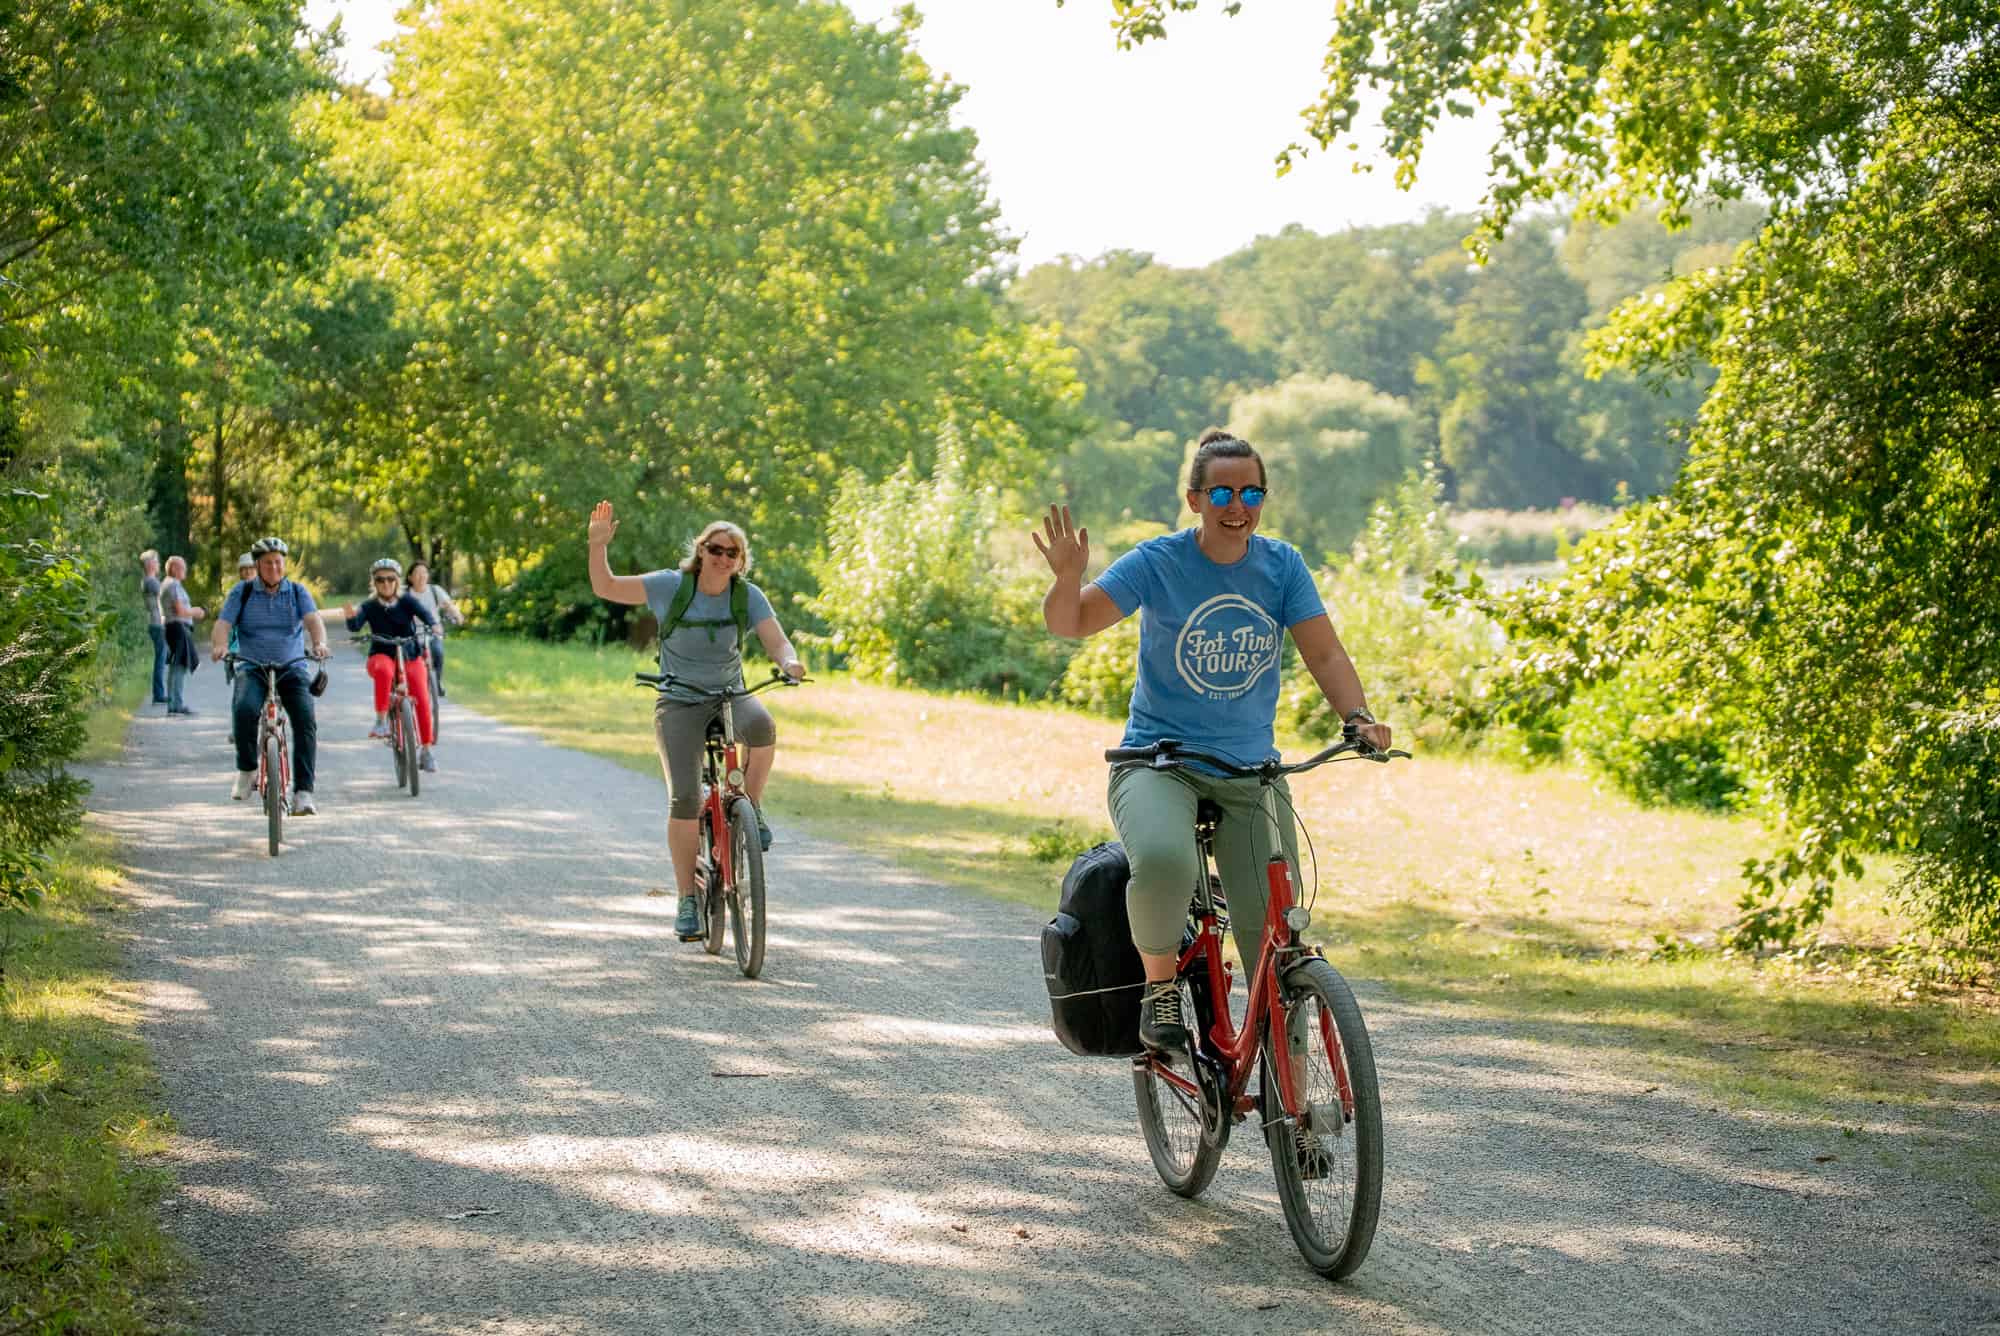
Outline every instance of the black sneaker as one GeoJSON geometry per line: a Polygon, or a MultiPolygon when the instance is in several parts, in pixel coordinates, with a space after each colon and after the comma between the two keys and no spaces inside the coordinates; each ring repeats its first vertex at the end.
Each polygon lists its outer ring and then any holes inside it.
{"type": "Polygon", "coordinates": [[[1189,1050],[1191,1038],[1183,1012],[1181,993],[1177,981],[1147,983],[1141,999],[1140,1040],[1150,1051],[1189,1050]]]}
{"type": "Polygon", "coordinates": [[[757,828],[762,851],[767,852],[771,849],[773,842],[773,835],[760,806],[753,804],[757,828]]]}
{"type": "Polygon", "coordinates": [[[1292,1134],[1295,1158],[1302,1178],[1306,1180],[1316,1180],[1326,1178],[1331,1169],[1332,1155],[1322,1138],[1302,1127],[1295,1127],[1292,1134]]]}

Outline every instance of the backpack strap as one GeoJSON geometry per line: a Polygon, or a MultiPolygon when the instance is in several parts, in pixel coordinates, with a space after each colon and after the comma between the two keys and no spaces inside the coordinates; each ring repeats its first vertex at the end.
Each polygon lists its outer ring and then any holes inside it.
{"type": "MultiPolygon", "coordinates": [[[[730,593],[730,618],[726,621],[698,619],[688,624],[709,627],[710,640],[714,640],[716,626],[733,623],[739,631],[738,650],[746,642],[749,630],[747,586],[740,576],[732,575],[730,593]]],[[[661,644],[681,625],[697,591],[697,582],[691,573],[683,572],[683,576],[670,602],[666,619],[662,622],[658,637],[661,644]]]]}

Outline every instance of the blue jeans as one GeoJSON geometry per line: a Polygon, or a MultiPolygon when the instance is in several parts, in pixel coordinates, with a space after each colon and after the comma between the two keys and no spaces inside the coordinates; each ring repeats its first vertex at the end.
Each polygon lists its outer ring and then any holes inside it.
{"type": "MultiPolygon", "coordinates": [[[[290,721],[293,787],[296,792],[313,792],[315,778],[316,746],[316,721],[310,687],[316,669],[304,662],[295,662],[277,675],[279,699],[290,721]]],[[[258,768],[257,744],[260,718],[265,702],[264,674],[245,667],[238,667],[233,702],[233,736],[238,771],[253,772],[258,768]]]]}
{"type": "Polygon", "coordinates": [[[168,667],[168,687],[167,698],[169,711],[179,711],[185,709],[183,697],[184,685],[190,671],[176,662],[168,667]]]}
{"type": "Polygon", "coordinates": [[[166,649],[164,627],[160,625],[148,625],[153,647],[151,694],[152,703],[165,703],[168,699],[166,684],[166,649]]]}

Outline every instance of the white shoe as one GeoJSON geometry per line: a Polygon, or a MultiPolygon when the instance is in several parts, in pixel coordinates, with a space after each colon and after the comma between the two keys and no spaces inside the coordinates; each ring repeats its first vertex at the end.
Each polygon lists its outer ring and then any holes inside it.
{"type": "Polygon", "coordinates": [[[239,801],[245,800],[253,791],[256,777],[256,771],[237,771],[231,794],[232,799],[239,801]]]}
{"type": "Polygon", "coordinates": [[[296,816],[303,815],[313,815],[317,813],[312,793],[307,791],[295,791],[291,807],[291,813],[296,816]]]}

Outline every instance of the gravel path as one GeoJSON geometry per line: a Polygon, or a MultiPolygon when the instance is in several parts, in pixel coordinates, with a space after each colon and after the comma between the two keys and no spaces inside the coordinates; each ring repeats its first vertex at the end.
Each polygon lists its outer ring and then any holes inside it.
{"type": "Polygon", "coordinates": [[[931,886],[827,842],[779,830],[767,977],[758,983],[670,935],[673,900],[647,897],[664,874],[661,784],[448,705],[441,769],[415,803],[395,789],[385,748],[362,739],[370,715],[358,662],[344,654],[322,708],[320,815],[287,826],[295,842],[269,859],[256,806],[229,802],[224,683],[209,665],[190,684],[196,720],[138,719],[121,762],[95,769],[94,820],[124,842],[137,907],[129,958],[179,1134],[169,1226],[199,1260],[206,1330],[227,1333],[867,1331],[1589,1333],[1625,1332],[2000,1333],[2000,1234],[1973,1214],[1962,1191],[1828,1143],[1825,1130],[1708,1108],[1699,1097],[1613,1075],[1583,1033],[1523,1033],[1360,989],[1378,1051],[1389,1122],[1384,1222],[1366,1267],[1340,1287],[1306,1272],[1287,1237],[1260,1140],[1239,1130],[1213,1189],[1192,1204],[1159,1186],[1136,1131],[1125,1063],[1071,1058],[1049,1037],[1035,939],[1043,914],[931,886]]]}

